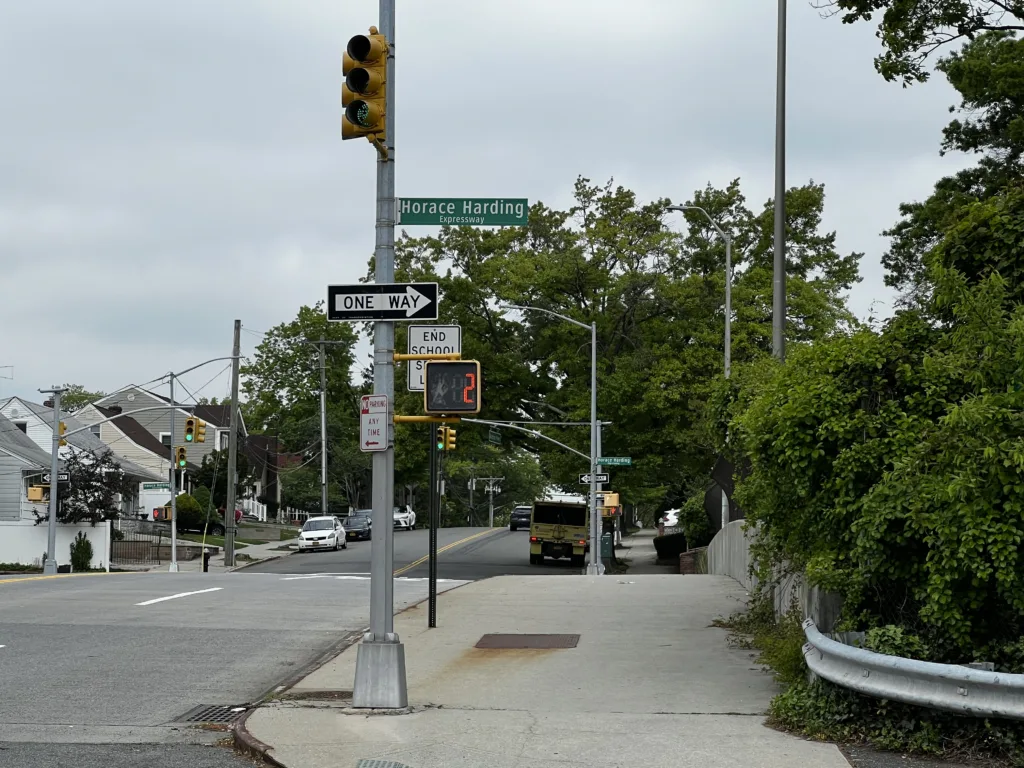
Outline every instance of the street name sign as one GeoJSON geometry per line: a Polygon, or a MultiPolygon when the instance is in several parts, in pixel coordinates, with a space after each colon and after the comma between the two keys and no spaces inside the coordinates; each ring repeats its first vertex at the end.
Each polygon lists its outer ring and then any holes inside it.
{"type": "Polygon", "coordinates": [[[632,466],[632,461],[631,457],[599,457],[596,463],[600,466],[632,466]]]}
{"type": "MultiPolygon", "coordinates": [[[[610,482],[610,477],[608,473],[595,473],[594,477],[597,478],[593,481],[598,484],[602,484],[610,482]]],[[[585,485],[590,485],[592,474],[579,474],[579,483],[585,485]]]]}
{"type": "Polygon", "coordinates": [[[417,283],[377,284],[369,283],[350,285],[328,285],[327,317],[329,321],[351,322],[366,321],[409,320],[423,319],[432,320],[438,318],[438,283],[417,283]]]}
{"type": "Polygon", "coordinates": [[[400,198],[398,204],[398,225],[405,225],[462,226],[466,225],[489,226],[526,226],[528,222],[529,199],[523,198],[400,198]]]}
{"type": "Polygon", "coordinates": [[[384,395],[365,395],[361,397],[360,420],[360,449],[365,452],[371,452],[388,450],[388,397],[384,395]]]}
{"type": "MultiPolygon", "coordinates": [[[[70,483],[70,474],[67,472],[58,472],[58,483],[70,483]]],[[[49,483],[51,478],[51,473],[48,472],[43,475],[43,479],[44,483],[49,483]]]]}
{"type": "MultiPolygon", "coordinates": [[[[424,326],[419,325],[409,325],[408,330],[408,354],[417,354],[461,353],[462,349],[462,335],[461,326],[453,325],[424,326]]],[[[424,391],[425,387],[424,368],[425,361],[421,360],[408,361],[408,391],[424,391]]]]}

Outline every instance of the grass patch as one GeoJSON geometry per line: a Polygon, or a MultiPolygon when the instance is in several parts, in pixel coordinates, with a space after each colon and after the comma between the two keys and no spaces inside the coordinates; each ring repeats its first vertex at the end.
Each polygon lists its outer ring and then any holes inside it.
{"type": "Polygon", "coordinates": [[[42,568],[34,565],[26,565],[18,563],[0,563],[0,573],[42,573],[42,568]]]}
{"type": "Polygon", "coordinates": [[[280,541],[285,541],[295,539],[297,539],[299,534],[299,530],[286,528],[281,530],[279,538],[280,541]]]}

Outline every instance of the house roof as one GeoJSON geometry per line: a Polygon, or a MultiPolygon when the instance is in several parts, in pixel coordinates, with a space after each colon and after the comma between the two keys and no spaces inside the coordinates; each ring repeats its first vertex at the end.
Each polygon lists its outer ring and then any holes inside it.
{"type": "Polygon", "coordinates": [[[6,417],[0,414],[0,448],[24,460],[43,468],[50,467],[52,457],[41,449],[31,438],[6,417]]]}
{"type": "Polygon", "coordinates": [[[193,407],[193,412],[196,417],[216,427],[225,428],[230,426],[230,419],[231,405],[220,405],[198,404],[193,407]]]}
{"type": "Polygon", "coordinates": [[[97,411],[107,418],[115,417],[112,422],[126,437],[140,447],[153,453],[159,457],[170,461],[172,457],[170,447],[165,445],[135,419],[128,415],[117,416],[118,412],[115,409],[94,405],[97,411]]]}
{"type": "MultiPolygon", "coordinates": [[[[97,455],[112,450],[109,446],[87,429],[83,431],[68,436],[66,440],[72,447],[97,455]]],[[[122,457],[118,457],[117,461],[125,473],[143,480],[162,481],[162,477],[122,457]]],[[[18,398],[20,402],[32,411],[47,424],[51,424],[53,417],[53,409],[49,407],[18,398]]],[[[83,429],[86,425],[69,414],[62,414],[61,419],[66,425],[68,432],[83,429]]]]}

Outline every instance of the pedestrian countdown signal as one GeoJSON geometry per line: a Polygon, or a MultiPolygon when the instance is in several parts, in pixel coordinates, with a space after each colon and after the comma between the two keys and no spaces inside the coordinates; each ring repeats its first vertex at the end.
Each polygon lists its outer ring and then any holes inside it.
{"type": "Polygon", "coordinates": [[[424,411],[429,414],[478,414],[481,409],[481,378],[480,362],[472,360],[460,360],[456,361],[426,361],[424,368],[424,411]]]}

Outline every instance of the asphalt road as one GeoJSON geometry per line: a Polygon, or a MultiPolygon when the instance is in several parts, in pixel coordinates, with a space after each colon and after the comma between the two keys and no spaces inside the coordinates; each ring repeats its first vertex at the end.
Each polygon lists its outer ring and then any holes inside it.
{"type": "MultiPolygon", "coordinates": [[[[546,560],[544,566],[530,566],[528,532],[481,528],[443,528],[438,531],[438,578],[472,581],[499,575],[546,575],[579,573],[565,560],[546,560]]],[[[346,550],[297,554],[250,568],[246,572],[290,574],[348,574],[356,577],[369,575],[371,541],[349,542],[346,550]]],[[[428,577],[429,530],[418,529],[414,531],[396,531],[394,535],[394,574],[399,579],[424,579],[428,577]]]]}
{"type": "MultiPolygon", "coordinates": [[[[369,580],[345,577],[311,578],[241,572],[229,574],[146,573],[0,579],[0,749],[0,766],[6,765],[5,751],[14,743],[108,742],[204,744],[224,736],[174,721],[198,705],[243,705],[254,701],[368,622],[369,580]]],[[[399,610],[426,597],[426,581],[398,580],[395,585],[395,607],[399,610]]],[[[460,584],[448,580],[438,585],[442,591],[460,584]]]]}

